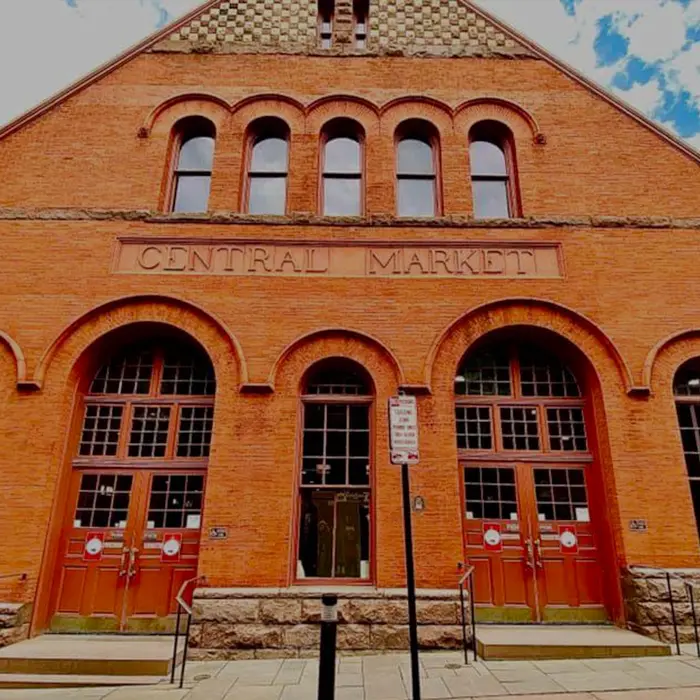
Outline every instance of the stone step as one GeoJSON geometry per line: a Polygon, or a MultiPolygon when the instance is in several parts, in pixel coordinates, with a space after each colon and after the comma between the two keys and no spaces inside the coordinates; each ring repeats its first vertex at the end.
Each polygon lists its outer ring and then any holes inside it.
{"type": "Polygon", "coordinates": [[[485,660],[530,660],[637,657],[650,656],[667,656],[671,654],[670,646],[627,630],[620,629],[612,626],[594,625],[478,625],[476,635],[479,656],[485,660]]]}
{"type": "MultiPolygon", "coordinates": [[[[44,635],[0,649],[0,674],[63,675],[84,676],[91,675],[100,676],[163,677],[169,674],[172,661],[173,637],[120,636],[114,635],[44,635]]],[[[181,650],[178,655],[178,664],[182,658],[181,650]]]]}
{"type": "Polygon", "coordinates": [[[78,675],[64,674],[26,674],[0,673],[0,688],[7,689],[41,689],[64,688],[97,687],[148,686],[167,680],[152,676],[78,675]]]}

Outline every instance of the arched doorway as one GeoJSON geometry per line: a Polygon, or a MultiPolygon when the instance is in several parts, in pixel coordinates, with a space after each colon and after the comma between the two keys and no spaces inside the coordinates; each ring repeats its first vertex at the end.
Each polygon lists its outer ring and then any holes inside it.
{"type": "Polygon", "coordinates": [[[522,343],[516,336],[479,344],[463,359],[455,379],[456,429],[464,502],[464,539],[466,560],[475,567],[475,596],[479,618],[508,621],[598,621],[607,619],[597,523],[603,515],[593,470],[592,428],[587,427],[588,400],[575,375],[560,357],[538,345],[522,343]]]}
{"type": "Polygon", "coordinates": [[[182,334],[165,336],[161,333],[123,346],[118,350],[101,354],[103,362],[82,381],[70,444],[70,479],[52,594],[50,627],[55,630],[106,631],[159,631],[171,627],[170,614],[175,611],[174,597],[182,582],[196,575],[200,542],[201,517],[214,414],[215,379],[212,364],[203,350],[182,334]]]}
{"type": "Polygon", "coordinates": [[[308,371],[302,385],[303,432],[299,486],[300,512],[296,579],[300,582],[327,580],[334,583],[368,583],[372,576],[371,534],[372,444],[372,407],[374,399],[373,384],[364,369],[356,363],[345,359],[332,359],[319,362],[308,371]]]}

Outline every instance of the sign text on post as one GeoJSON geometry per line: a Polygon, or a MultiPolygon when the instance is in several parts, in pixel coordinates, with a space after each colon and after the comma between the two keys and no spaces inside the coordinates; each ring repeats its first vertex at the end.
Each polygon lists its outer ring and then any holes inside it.
{"type": "Polygon", "coordinates": [[[418,429],[416,397],[412,396],[398,396],[389,398],[390,448],[392,464],[417,464],[419,460],[418,429]]]}

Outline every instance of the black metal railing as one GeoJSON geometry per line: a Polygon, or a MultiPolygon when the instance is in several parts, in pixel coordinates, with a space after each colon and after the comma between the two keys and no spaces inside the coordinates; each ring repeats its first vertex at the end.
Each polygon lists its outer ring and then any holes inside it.
{"type": "Polygon", "coordinates": [[[180,673],[179,688],[183,689],[185,671],[191,627],[191,623],[193,611],[192,606],[192,595],[197,584],[206,580],[202,575],[183,582],[175,598],[177,605],[177,609],[175,629],[170,684],[174,683],[177,664],[178,650],[178,645],[181,634],[181,624],[183,610],[186,615],[186,626],[184,634],[184,646],[180,673]]]}
{"type": "Polygon", "coordinates": [[[473,578],[474,570],[474,566],[468,566],[459,581],[461,620],[463,648],[465,664],[469,664],[468,656],[467,621],[466,616],[465,593],[465,585],[466,583],[469,601],[471,626],[471,641],[474,661],[477,661],[476,618],[475,620],[474,585],[473,578]]]}
{"type": "Polygon", "coordinates": [[[661,573],[665,579],[671,611],[671,617],[677,654],[681,655],[681,645],[679,631],[678,618],[676,610],[676,603],[681,602],[674,599],[672,580],[676,580],[681,582],[685,588],[690,601],[694,632],[695,642],[698,658],[700,658],[700,639],[695,599],[695,590],[698,586],[677,573],[657,567],[638,564],[630,567],[630,571],[636,569],[657,572],[661,573]]]}

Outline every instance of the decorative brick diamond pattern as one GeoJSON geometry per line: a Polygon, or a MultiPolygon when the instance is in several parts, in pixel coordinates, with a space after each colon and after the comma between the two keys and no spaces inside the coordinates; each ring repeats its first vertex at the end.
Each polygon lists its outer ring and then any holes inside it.
{"type": "MultiPolygon", "coordinates": [[[[370,0],[368,51],[404,51],[408,53],[434,52],[449,53],[528,52],[515,39],[492,25],[480,14],[458,0],[370,0]]],[[[182,44],[183,49],[196,45],[208,44],[217,49],[253,47],[283,47],[318,50],[317,29],[317,0],[224,0],[172,34],[168,41],[182,44]]],[[[351,26],[352,18],[343,3],[336,3],[336,30],[342,34],[344,25],[351,26]],[[348,17],[339,16],[348,12],[348,17]]],[[[342,37],[335,36],[334,50],[346,42],[342,37]]]]}

